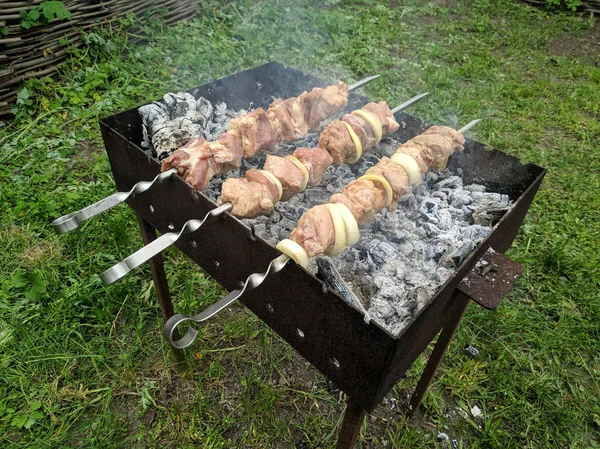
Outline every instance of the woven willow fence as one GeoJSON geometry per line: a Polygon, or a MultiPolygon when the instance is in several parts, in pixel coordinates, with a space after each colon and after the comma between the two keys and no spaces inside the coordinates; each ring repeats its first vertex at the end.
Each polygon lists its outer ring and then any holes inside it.
{"type": "Polygon", "coordinates": [[[199,5],[198,0],[69,0],[63,1],[65,7],[71,15],[71,19],[54,19],[43,25],[35,25],[26,30],[22,24],[21,11],[28,12],[40,7],[45,0],[19,1],[10,1],[0,0],[0,116],[10,114],[10,105],[14,102],[21,82],[30,78],[50,75],[56,71],[60,62],[68,56],[68,48],[83,46],[82,32],[98,26],[104,26],[131,13],[151,18],[161,17],[167,25],[194,17],[199,5]]]}

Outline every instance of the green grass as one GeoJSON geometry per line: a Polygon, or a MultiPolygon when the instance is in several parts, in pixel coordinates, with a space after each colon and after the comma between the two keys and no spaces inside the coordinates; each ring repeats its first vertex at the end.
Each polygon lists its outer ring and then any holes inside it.
{"type": "MultiPolygon", "coordinates": [[[[236,305],[202,327],[200,343],[188,354],[189,366],[179,370],[161,336],[162,322],[147,267],[105,288],[96,275],[142,245],[133,212],[124,206],[88,223],[74,234],[54,236],[49,221],[112,193],[114,188],[98,127],[99,118],[156,98],[164,92],[189,88],[274,59],[329,80],[353,81],[378,72],[382,77],[365,89],[370,98],[395,104],[425,90],[433,94],[410,111],[429,121],[456,126],[479,116],[485,119],[472,133],[479,140],[550,170],[509,255],[524,265],[524,275],[496,313],[471,306],[419,414],[413,421],[384,403],[366,421],[360,443],[363,448],[401,447],[436,448],[435,436],[442,430],[468,448],[591,448],[600,447],[600,223],[600,54],[580,51],[590,35],[599,35],[598,25],[586,17],[551,15],[516,1],[355,1],[236,1],[222,8],[208,4],[199,18],[167,30],[156,23],[142,24],[150,38],[144,46],[127,42],[127,23],[109,35],[90,34],[85,49],[73,51],[60,80],[31,80],[22,93],[16,121],[0,129],[0,374],[0,446],[17,448],[120,447],[289,448],[302,441],[314,448],[333,448],[343,406],[343,396],[327,392],[325,379],[251,314],[236,305]],[[475,360],[461,349],[470,343],[482,353],[475,360]],[[468,412],[475,405],[485,412],[482,420],[473,419],[468,412]],[[557,42],[569,47],[558,52],[557,42]]],[[[168,250],[166,267],[178,311],[198,311],[224,292],[177,251],[168,250]]],[[[425,363],[420,358],[390,395],[404,402],[425,363]]]]}

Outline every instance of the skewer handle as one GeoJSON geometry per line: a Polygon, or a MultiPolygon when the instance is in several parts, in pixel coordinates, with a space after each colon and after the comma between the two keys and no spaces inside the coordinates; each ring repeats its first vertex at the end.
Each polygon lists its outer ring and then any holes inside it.
{"type": "Polygon", "coordinates": [[[198,229],[207,221],[221,216],[226,212],[230,210],[232,206],[229,202],[208,212],[202,220],[198,220],[194,219],[187,221],[179,232],[171,232],[164,234],[159,238],[150,243],[99,275],[103,282],[108,285],[113,283],[125,276],[133,269],[138,267],[175,243],[184,235],[190,234],[198,229]]]}
{"type": "Polygon", "coordinates": [[[176,349],[183,349],[191,345],[196,339],[198,335],[198,331],[192,327],[189,327],[185,334],[178,340],[173,340],[176,329],[182,324],[186,322],[200,323],[210,318],[227,307],[241,297],[244,293],[260,286],[269,275],[276,273],[283,269],[290,259],[284,254],[272,260],[265,273],[254,273],[249,276],[241,289],[234,290],[214,304],[205,309],[204,311],[194,316],[188,316],[181,314],[177,314],[173,316],[166,322],[163,330],[163,334],[166,340],[176,349]]]}
{"type": "Polygon", "coordinates": [[[135,195],[142,193],[150,189],[153,185],[161,183],[169,179],[176,173],[176,169],[171,169],[158,175],[151,181],[141,181],[135,184],[129,192],[117,192],[105,198],[74,213],[67,214],[53,221],[51,225],[57,234],[62,234],[70,232],[78,228],[82,222],[118,205],[135,195]]]}

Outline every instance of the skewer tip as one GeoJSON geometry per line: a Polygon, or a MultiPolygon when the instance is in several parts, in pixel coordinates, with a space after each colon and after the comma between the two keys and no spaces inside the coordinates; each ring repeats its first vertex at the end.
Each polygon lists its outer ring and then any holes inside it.
{"type": "Polygon", "coordinates": [[[370,76],[363,79],[353,84],[348,87],[348,90],[351,91],[355,90],[368,84],[379,77],[380,75],[378,74],[376,75],[370,76]]]}
{"type": "Polygon", "coordinates": [[[427,92],[420,94],[408,100],[392,109],[391,113],[395,114],[395,113],[403,110],[409,106],[419,101],[425,97],[429,95],[429,94],[430,93],[427,92]]]}
{"type": "Polygon", "coordinates": [[[464,134],[464,133],[472,128],[482,120],[483,119],[475,119],[464,126],[458,130],[457,131],[462,134],[464,134]]]}

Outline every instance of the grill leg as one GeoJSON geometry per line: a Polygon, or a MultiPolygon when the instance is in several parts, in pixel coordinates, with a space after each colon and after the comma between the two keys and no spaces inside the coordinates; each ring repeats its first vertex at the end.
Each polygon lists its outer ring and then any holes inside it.
{"type": "Polygon", "coordinates": [[[339,434],[336,449],[352,449],[355,447],[366,412],[361,406],[356,403],[349,397],[347,401],[347,406],[339,434]]]}
{"type": "Polygon", "coordinates": [[[454,295],[452,315],[442,330],[435,346],[410,401],[411,409],[412,414],[418,409],[444,355],[467,309],[469,302],[469,298],[461,292],[457,290],[454,295]]]}
{"type": "MultiPolygon", "coordinates": [[[[169,289],[161,253],[149,260],[149,263],[152,276],[157,293],[161,312],[164,321],[166,322],[174,313],[173,305],[169,289]]],[[[146,245],[157,239],[156,229],[147,221],[140,216],[136,214],[140,228],[144,244],[146,245]]],[[[184,361],[184,354],[182,350],[172,348],[173,354],[178,362],[184,361]]]]}

